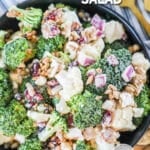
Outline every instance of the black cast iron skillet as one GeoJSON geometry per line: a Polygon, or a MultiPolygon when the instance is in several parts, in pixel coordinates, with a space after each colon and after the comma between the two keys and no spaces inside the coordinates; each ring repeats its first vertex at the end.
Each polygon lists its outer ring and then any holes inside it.
{"type": "MultiPolygon", "coordinates": [[[[150,51],[146,50],[146,47],[145,47],[143,42],[138,35],[138,31],[135,31],[133,27],[128,23],[128,21],[123,18],[117,13],[112,10],[110,10],[107,6],[101,5],[82,5],[80,0],[27,0],[27,1],[18,5],[19,7],[24,8],[31,6],[39,8],[43,8],[41,9],[46,10],[50,3],[61,3],[68,4],[76,8],[80,8],[84,9],[88,12],[92,14],[98,13],[99,14],[105,18],[119,20],[124,26],[128,35],[130,43],[138,43],[141,47],[146,57],[150,60],[150,51]]],[[[150,116],[146,117],[145,117],[142,123],[135,131],[131,132],[129,132],[121,133],[120,142],[128,144],[132,146],[135,145],[144,133],[145,131],[148,127],[150,123],[150,116]]],[[[11,29],[16,30],[18,29],[17,25],[17,21],[15,19],[11,19],[7,18],[5,15],[0,18],[0,29],[11,29]]],[[[0,146],[0,150],[4,150],[4,148],[0,146]]],[[[150,76],[150,71],[148,74],[149,78],[150,76]]]]}

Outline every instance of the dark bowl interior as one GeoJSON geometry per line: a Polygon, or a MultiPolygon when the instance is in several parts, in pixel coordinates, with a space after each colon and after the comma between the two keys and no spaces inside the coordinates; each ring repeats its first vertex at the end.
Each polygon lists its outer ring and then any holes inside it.
{"type": "MultiPolygon", "coordinates": [[[[80,8],[84,9],[88,12],[92,14],[98,13],[99,15],[105,17],[103,18],[119,20],[124,26],[128,35],[130,43],[138,43],[141,47],[146,57],[150,60],[148,53],[150,53],[145,47],[144,44],[140,38],[137,33],[139,31],[135,31],[134,28],[129,25],[128,21],[123,18],[118,14],[115,12],[111,10],[106,6],[102,5],[82,5],[80,0],[38,0],[27,0],[27,1],[18,5],[19,7],[24,8],[31,6],[39,8],[43,8],[41,9],[46,10],[50,3],[60,3],[68,4],[76,8],[80,8]]],[[[128,144],[132,146],[135,145],[144,133],[145,131],[148,127],[150,123],[150,116],[146,117],[145,117],[142,123],[135,131],[131,132],[129,132],[121,133],[120,142],[128,144]]],[[[14,31],[18,29],[17,25],[17,21],[15,19],[11,19],[7,18],[5,15],[0,18],[0,29],[13,29],[14,31]]],[[[0,146],[0,150],[2,150],[5,148],[1,147],[0,146]]],[[[149,73],[148,72],[150,78],[150,71],[149,73]]]]}

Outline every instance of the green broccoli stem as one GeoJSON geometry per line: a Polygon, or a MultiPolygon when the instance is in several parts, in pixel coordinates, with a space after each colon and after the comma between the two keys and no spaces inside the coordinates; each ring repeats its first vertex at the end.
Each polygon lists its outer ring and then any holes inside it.
{"type": "Polygon", "coordinates": [[[49,138],[55,133],[59,130],[59,131],[61,130],[65,132],[67,132],[68,129],[66,119],[60,115],[57,111],[53,111],[51,115],[50,114],[50,119],[47,124],[44,130],[41,131],[43,132],[40,132],[38,136],[40,140],[40,141],[44,142],[49,138]]]}

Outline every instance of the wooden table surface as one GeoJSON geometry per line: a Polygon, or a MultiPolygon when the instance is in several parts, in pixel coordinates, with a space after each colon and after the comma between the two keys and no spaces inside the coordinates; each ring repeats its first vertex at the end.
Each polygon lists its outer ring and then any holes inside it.
{"type": "Polygon", "coordinates": [[[138,145],[137,144],[134,148],[134,150],[150,150],[150,128],[149,128],[139,142],[138,145]]]}

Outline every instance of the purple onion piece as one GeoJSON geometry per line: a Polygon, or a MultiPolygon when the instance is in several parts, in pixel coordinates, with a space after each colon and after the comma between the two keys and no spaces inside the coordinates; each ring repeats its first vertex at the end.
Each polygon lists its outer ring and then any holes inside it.
{"type": "Polygon", "coordinates": [[[95,60],[92,58],[83,53],[80,52],[78,56],[78,63],[82,66],[86,66],[84,67],[88,66],[93,65],[91,64],[95,63],[95,60]]]}
{"type": "Polygon", "coordinates": [[[43,100],[44,98],[43,97],[40,93],[36,93],[33,98],[34,100],[38,102],[43,100]]]}
{"type": "Polygon", "coordinates": [[[128,82],[132,80],[131,79],[135,76],[135,71],[132,65],[131,65],[127,67],[122,74],[122,79],[123,77],[124,81],[128,82]]]}
{"type": "Polygon", "coordinates": [[[88,69],[87,76],[92,76],[90,75],[95,76],[96,74],[96,70],[94,69],[90,69],[89,71],[88,69]]]}
{"type": "Polygon", "coordinates": [[[95,15],[94,15],[91,21],[91,23],[98,31],[97,35],[100,36],[102,36],[104,34],[105,24],[105,20],[101,19],[97,14],[95,15]]]}
{"type": "Polygon", "coordinates": [[[105,86],[106,84],[107,79],[106,74],[98,74],[100,75],[96,75],[95,78],[95,85],[97,88],[101,88],[105,86]]]}
{"type": "Polygon", "coordinates": [[[81,44],[86,43],[86,39],[84,37],[80,37],[77,41],[78,44],[81,44]]]}
{"type": "Polygon", "coordinates": [[[106,111],[103,117],[102,121],[102,125],[105,126],[109,126],[112,120],[112,116],[111,112],[107,111],[106,111]]]}
{"type": "Polygon", "coordinates": [[[69,66],[70,67],[78,66],[78,64],[79,66],[78,61],[74,61],[70,63],[69,66]]]}
{"type": "Polygon", "coordinates": [[[119,62],[116,56],[115,55],[111,55],[107,57],[107,61],[110,65],[115,66],[119,64],[119,62]]]}
{"type": "Polygon", "coordinates": [[[52,24],[49,28],[50,28],[50,31],[49,36],[52,37],[53,37],[59,34],[60,32],[59,28],[55,25],[52,24]]]}
{"type": "Polygon", "coordinates": [[[31,71],[32,76],[35,77],[39,75],[38,72],[40,68],[40,66],[39,62],[37,62],[33,63],[33,65],[31,71]]]}
{"type": "Polygon", "coordinates": [[[33,97],[29,95],[29,93],[27,89],[24,91],[25,99],[26,99],[30,101],[31,101],[33,97]]]}
{"type": "Polygon", "coordinates": [[[47,82],[48,86],[50,86],[52,88],[58,85],[59,85],[58,81],[54,79],[52,80],[51,80],[47,82]]]}

